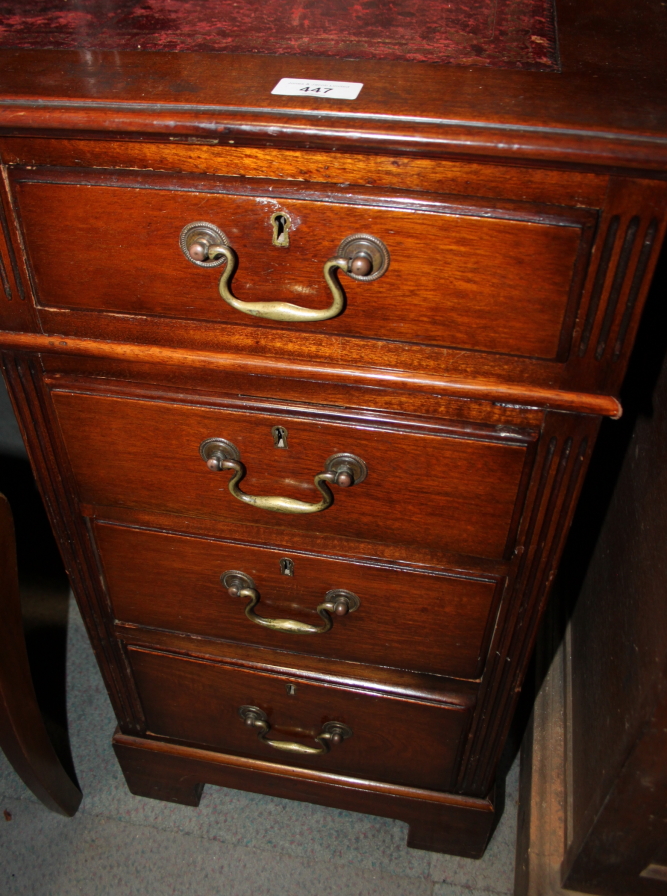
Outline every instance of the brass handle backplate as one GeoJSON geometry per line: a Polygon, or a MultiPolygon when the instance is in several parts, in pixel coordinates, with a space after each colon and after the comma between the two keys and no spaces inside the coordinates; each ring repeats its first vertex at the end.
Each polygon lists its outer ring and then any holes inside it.
{"type": "Polygon", "coordinates": [[[230,570],[222,574],[221,579],[222,585],[232,597],[240,597],[248,602],[245,608],[246,617],[258,625],[277,631],[295,634],[322,634],[327,632],[333,627],[333,616],[341,617],[357,610],[360,605],[360,599],[353,593],[340,588],[326,592],[323,602],[317,606],[317,611],[323,621],[322,625],[318,626],[287,619],[273,619],[257,615],[254,610],[260,599],[260,595],[251,577],[242,572],[230,570]]]}
{"type": "Polygon", "coordinates": [[[179,239],[179,244],[186,258],[195,265],[208,268],[215,267],[225,264],[227,260],[225,256],[217,252],[211,251],[213,246],[229,246],[229,241],[225,234],[214,225],[207,222],[199,221],[188,224],[181,232],[179,239]]]}
{"type": "Polygon", "coordinates": [[[236,310],[252,316],[284,322],[316,322],[337,317],[345,308],[345,296],[336,275],[341,270],[355,280],[366,282],[374,281],[383,275],[389,267],[390,257],[387,247],[380,239],[368,234],[354,234],[344,239],[339,246],[337,255],[327,260],[323,267],[324,280],[332,296],[332,303],[326,309],[312,309],[285,302],[271,301],[245,302],[236,298],[230,291],[230,282],[236,270],[238,258],[227,237],[219,228],[207,222],[194,222],[185,226],[180,235],[180,245],[186,259],[201,267],[225,266],[219,281],[219,294],[224,301],[236,310]]]}
{"type": "Polygon", "coordinates": [[[324,724],[319,735],[314,738],[318,743],[317,747],[310,746],[297,742],[277,740],[267,737],[271,729],[266,713],[257,707],[245,705],[239,708],[238,713],[243,722],[257,731],[259,740],[273,748],[286,752],[304,755],[314,755],[328,753],[332,746],[338,746],[343,740],[353,736],[350,728],[342,723],[332,721],[324,724]]]}
{"type": "Polygon", "coordinates": [[[229,441],[219,438],[209,438],[200,444],[200,455],[212,472],[232,471],[233,475],[229,482],[229,490],[234,497],[243,502],[261,509],[288,514],[299,514],[320,512],[333,504],[333,494],[329,486],[334,483],[342,487],[349,487],[360,483],[366,478],[367,468],[363,460],[352,454],[341,453],[332,456],[325,462],[324,471],[314,476],[314,483],[322,495],[322,499],[315,504],[281,496],[254,496],[241,491],[238,485],[246,474],[246,469],[240,458],[239,450],[229,441]]]}

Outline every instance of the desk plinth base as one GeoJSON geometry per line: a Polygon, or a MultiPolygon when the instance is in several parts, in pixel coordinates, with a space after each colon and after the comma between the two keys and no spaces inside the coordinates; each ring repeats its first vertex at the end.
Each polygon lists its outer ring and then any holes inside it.
{"type": "Polygon", "coordinates": [[[362,780],[309,770],[289,768],[275,763],[246,758],[125,735],[117,731],[113,739],[113,746],[130,791],[136,795],[197,807],[205,783],[283,798],[300,800],[335,808],[398,819],[409,824],[407,846],[471,858],[481,858],[495,823],[495,808],[492,798],[482,799],[362,780]]]}

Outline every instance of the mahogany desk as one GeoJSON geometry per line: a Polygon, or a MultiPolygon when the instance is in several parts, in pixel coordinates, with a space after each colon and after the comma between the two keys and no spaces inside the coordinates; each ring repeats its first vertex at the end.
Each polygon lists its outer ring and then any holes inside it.
{"type": "MultiPolygon", "coordinates": [[[[130,789],[137,794],[196,805],[206,782],[399,818],[410,824],[409,845],[475,857],[482,854],[494,823],[494,774],[602,416],[622,413],[617,397],[665,228],[667,155],[666,14],[661,2],[558,2],[556,42],[549,8],[536,3],[527,21],[516,6],[472,6],[474,43],[459,29],[452,49],[431,20],[416,53],[397,28],[393,6],[326,5],[336,25],[320,43],[300,39],[301,18],[281,43],[257,18],[246,31],[229,11],[229,42],[222,28],[190,32],[191,53],[172,41],[156,0],[139,15],[126,4],[88,3],[72,19],[53,3],[30,15],[5,2],[0,56],[0,150],[2,162],[2,365],[32,461],[119,722],[113,744],[130,789]],[[283,77],[363,84],[357,99],[271,93],[283,77]],[[395,44],[381,51],[385,21],[395,44]]],[[[440,9],[459,27],[451,6],[422,3],[425,17],[440,9]]]]}

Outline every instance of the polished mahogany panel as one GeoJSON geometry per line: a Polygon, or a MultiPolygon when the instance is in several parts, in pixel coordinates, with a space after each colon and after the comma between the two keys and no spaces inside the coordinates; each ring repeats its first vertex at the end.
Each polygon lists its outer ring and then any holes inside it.
{"type": "Polygon", "coordinates": [[[509,550],[527,452],[527,442],[506,432],[475,439],[456,427],[445,430],[383,424],[371,421],[337,422],[334,415],[300,416],[296,411],[234,410],[54,390],[53,399],[81,501],[92,505],[116,505],[223,520],[346,536],[385,543],[414,544],[498,559],[509,550]],[[252,506],[232,496],[227,488],[232,475],[228,471],[212,472],[199,454],[200,444],[209,438],[224,439],[236,446],[248,473],[239,486],[251,496],[283,496],[315,504],[323,497],[314,484],[314,476],[324,471],[327,458],[339,453],[352,453],[367,464],[368,478],[348,489],[333,484],[334,504],[317,513],[283,514],[252,506]],[[273,430],[277,426],[286,431],[287,449],[275,447],[273,430]]]}
{"type": "MultiPolygon", "coordinates": [[[[595,216],[589,212],[526,204],[412,196],[355,194],[324,184],[312,201],[291,195],[275,180],[240,195],[238,181],[178,179],[155,175],[76,173],[15,171],[15,190],[38,303],[51,308],[166,316],[171,318],[286,329],[292,332],[354,336],[562,361],[568,350],[581,289],[581,275],[595,216]],[[201,268],[188,261],[179,247],[179,236],[185,225],[203,220],[220,228],[240,259],[230,287],[234,296],[243,302],[284,301],[308,308],[326,309],[333,299],[323,277],[324,262],[337,255],[340,242],[351,234],[368,233],[385,242],[391,258],[388,271],[375,281],[359,282],[342,273],[337,274],[347,299],[343,312],[331,320],[306,323],[276,322],[250,316],[225,304],[217,291],[222,267],[201,268]],[[287,245],[275,246],[272,216],[279,213],[288,220],[287,245]]],[[[57,322],[67,333],[67,319],[57,322]]]]}
{"type": "Polygon", "coordinates": [[[440,790],[448,789],[461,743],[469,723],[470,709],[460,705],[444,705],[395,697],[275,674],[248,670],[155,652],[142,648],[128,647],[128,653],[145,716],[147,733],[231,753],[292,765],[351,775],[355,777],[440,790]],[[352,735],[323,755],[306,756],[283,752],[260,741],[255,730],[243,723],[237,711],[243,706],[254,706],[266,713],[271,727],[270,738],[317,747],[316,737],[327,722],[340,722],[352,730],[352,735]]]}
{"type": "Polygon", "coordinates": [[[130,529],[97,522],[93,526],[115,619],[124,622],[329,658],[437,674],[471,678],[478,677],[491,626],[490,611],[495,608],[502,580],[456,576],[395,566],[362,564],[337,559],[140,529],[130,529]],[[244,612],[248,599],[230,596],[221,583],[221,575],[228,570],[240,570],[252,579],[261,598],[254,611],[259,617],[292,620],[323,628],[324,623],[316,611],[329,591],[343,589],[359,597],[360,607],[342,617],[333,616],[333,628],[322,634],[298,634],[272,630],[248,619],[244,612]]]}

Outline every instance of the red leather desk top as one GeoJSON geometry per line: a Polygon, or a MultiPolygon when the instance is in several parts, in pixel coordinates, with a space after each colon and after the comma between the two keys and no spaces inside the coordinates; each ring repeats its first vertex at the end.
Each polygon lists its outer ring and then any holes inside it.
{"type": "Polygon", "coordinates": [[[552,0],[272,0],[97,0],[0,0],[0,48],[71,48],[116,50],[217,51],[240,53],[311,55],[361,59],[380,59],[545,70],[559,69],[552,0]]]}

